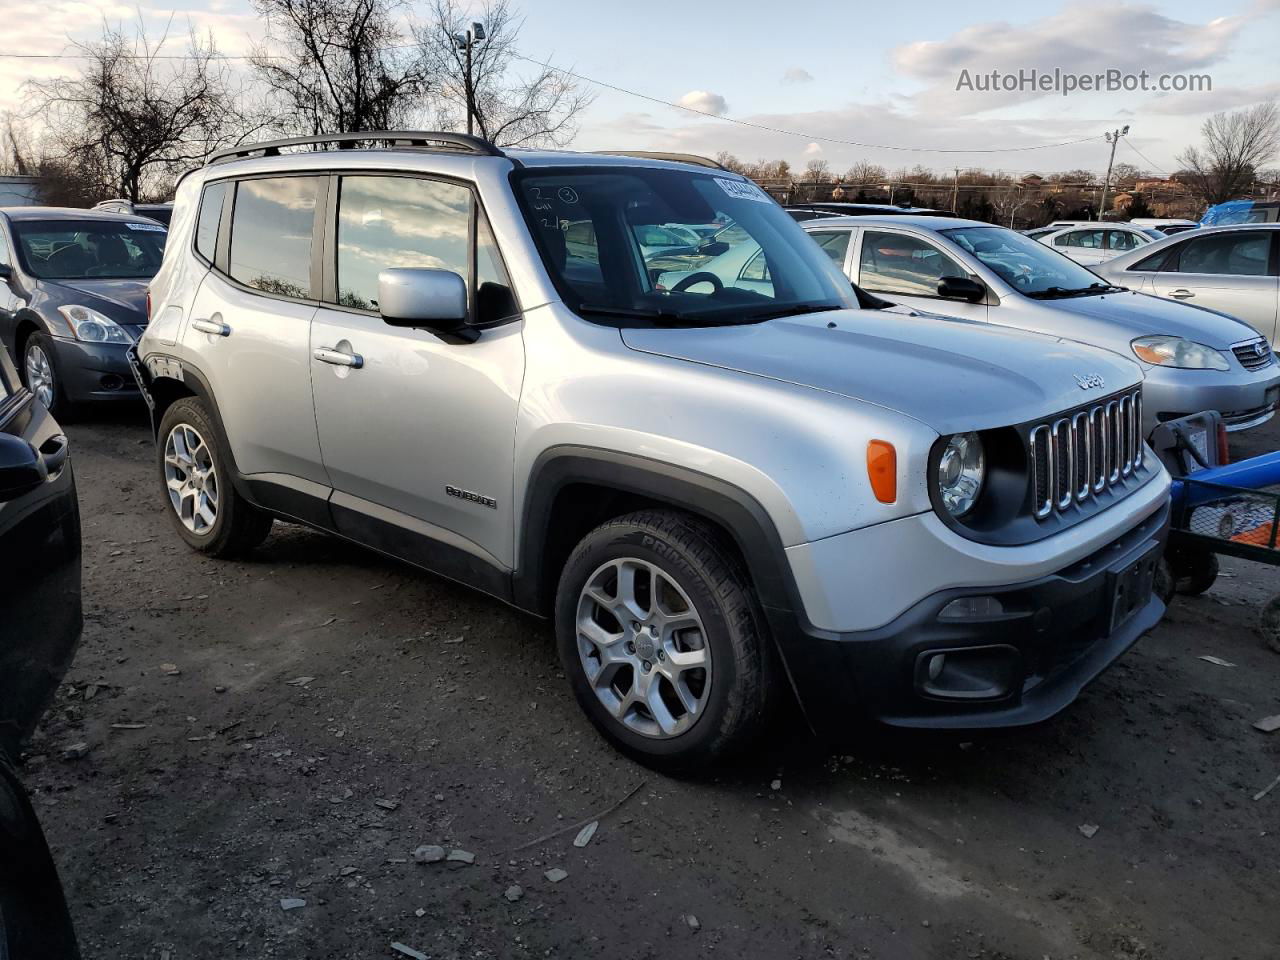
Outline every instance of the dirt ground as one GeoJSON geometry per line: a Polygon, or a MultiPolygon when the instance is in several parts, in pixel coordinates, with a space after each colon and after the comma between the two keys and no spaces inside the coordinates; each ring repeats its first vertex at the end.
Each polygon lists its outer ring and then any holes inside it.
{"type": "MultiPolygon", "coordinates": [[[[162,510],[141,408],[69,426],[83,515],[86,629],[78,658],[24,764],[88,958],[396,958],[393,941],[433,958],[549,957],[918,958],[1274,958],[1280,955],[1280,788],[1257,802],[1251,797],[1280,773],[1280,733],[1260,733],[1252,723],[1280,711],[1280,657],[1264,648],[1254,628],[1259,602],[1280,590],[1276,568],[1232,562],[1207,596],[1176,601],[1166,620],[1059,718],[1038,728],[983,737],[862,735],[833,755],[787,718],[750,759],[695,780],[670,780],[623,759],[601,741],[571,700],[546,626],[479,595],[305,529],[281,524],[251,561],[206,561],[181,545],[162,510]],[[411,852],[424,843],[473,852],[474,862],[416,863],[411,852]],[[575,830],[532,842],[612,808],[586,847],[574,847],[575,830]],[[74,742],[90,745],[81,759],[62,758],[74,742]]],[[[1280,447],[1280,424],[1249,437],[1252,450],[1280,447]]]]}

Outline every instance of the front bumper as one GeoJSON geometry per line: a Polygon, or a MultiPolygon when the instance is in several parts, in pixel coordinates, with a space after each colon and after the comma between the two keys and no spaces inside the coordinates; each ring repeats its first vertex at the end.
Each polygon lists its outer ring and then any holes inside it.
{"type": "Polygon", "coordinates": [[[1144,386],[1145,433],[1149,434],[1157,424],[1207,410],[1217,411],[1221,414],[1228,430],[1243,430],[1263,424],[1273,416],[1280,398],[1280,365],[1274,362],[1256,372],[1236,368],[1226,371],[1192,370],[1149,368],[1145,371],[1144,386]]]}
{"type": "Polygon", "coordinates": [[[992,587],[966,587],[941,591],[921,600],[888,624],[872,630],[836,634],[798,627],[782,644],[787,666],[809,722],[821,734],[838,738],[868,718],[899,728],[974,729],[1019,726],[1043,721],[1071,704],[1083,688],[1161,620],[1165,605],[1151,593],[1150,575],[1168,537],[1169,511],[1167,503],[1121,537],[1059,571],[1028,582],[992,587]],[[944,608],[958,598],[997,597],[1003,609],[999,614],[964,620],[939,618],[944,608]],[[928,664],[938,653],[946,653],[954,676],[929,677],[928,664]],[[1122,583],[1128,590],[1128,617],[1113,628],[1117,592],[1122,583]],[[1138,569],[1147,576],[1131,579],[1138,569]]]}
{"type": "Polygon", "coordinates": [[[55,362],[65,396],[73,402],[137,399],[139,395],[136,383],[126,355],[130,345],[114,343],[93,343],[67,338],[54,338],[55,362]]]}

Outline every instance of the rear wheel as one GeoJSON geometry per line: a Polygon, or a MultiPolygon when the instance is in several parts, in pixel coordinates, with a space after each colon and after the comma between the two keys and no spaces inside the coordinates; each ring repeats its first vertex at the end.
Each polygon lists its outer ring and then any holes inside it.
{"type": "Polygon", "coordinates": [[[750,742],[767,710],[772,669],[759,615],[745,571],[714,528],[676,511],[654,510],[635,513],[609,521],[587,535],[569,557],[560,581],[556,605],[556,628],[561,658],[577,700],[605,737],[642,762],[669,769],[685,769],[729,754],[750,742]]]}
{"type": "Polygon", "coordinates": [[[225,446],[203,404],[197,398],[183,398],[172,404],[163,415],[159,433],[158,466],[169,515],[179,534],[193,548],[217,557],[236,557],[256,546],[270,533],[273,518],[252,505],[237,493],[230,478],[229,461],[225,446]]]}

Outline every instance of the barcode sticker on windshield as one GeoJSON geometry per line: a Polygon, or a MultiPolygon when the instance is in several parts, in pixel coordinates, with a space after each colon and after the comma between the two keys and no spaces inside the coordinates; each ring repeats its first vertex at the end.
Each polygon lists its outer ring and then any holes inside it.
{"type": "Polygon", "coordinates": [[[125,226],[129,229],[135,231],[161,232],[165,232],[166,228],[163,225],[157,224],[126,222],[125,226]]]}
{"type": "Polygon", "coordinates": [[[714,178],[716,182],[726,194],[733,198],[766,203],[773,203],[772,199],[753,183],[743,181],[714,178]]]}

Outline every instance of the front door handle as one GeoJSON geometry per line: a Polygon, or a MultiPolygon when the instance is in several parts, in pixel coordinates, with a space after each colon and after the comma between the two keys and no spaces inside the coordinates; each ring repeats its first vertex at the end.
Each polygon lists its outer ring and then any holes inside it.
{"type": "Polygon", "coordinates": [[[1187,299],[1192,298],[1196,295],[1194,293],[1184,288],[1179,288],[1171,292],[1170,297],[1178,299],[1187,299]]]}
{"type": "Polygon", "coordinates": [[[315,349],[313,355],[316,360],[332,365],[348,367],[358,369],[364,365],[362,355],[345,353],[334,349],[324,347],[315,349]]]}
{"type": "Polygon", "coordinates": [[[212,319],[194,319],[192,323],[193,328],[199,331],[210,334],[225,337],[229,336],[232,331],[228,324],[212,319]]]}

